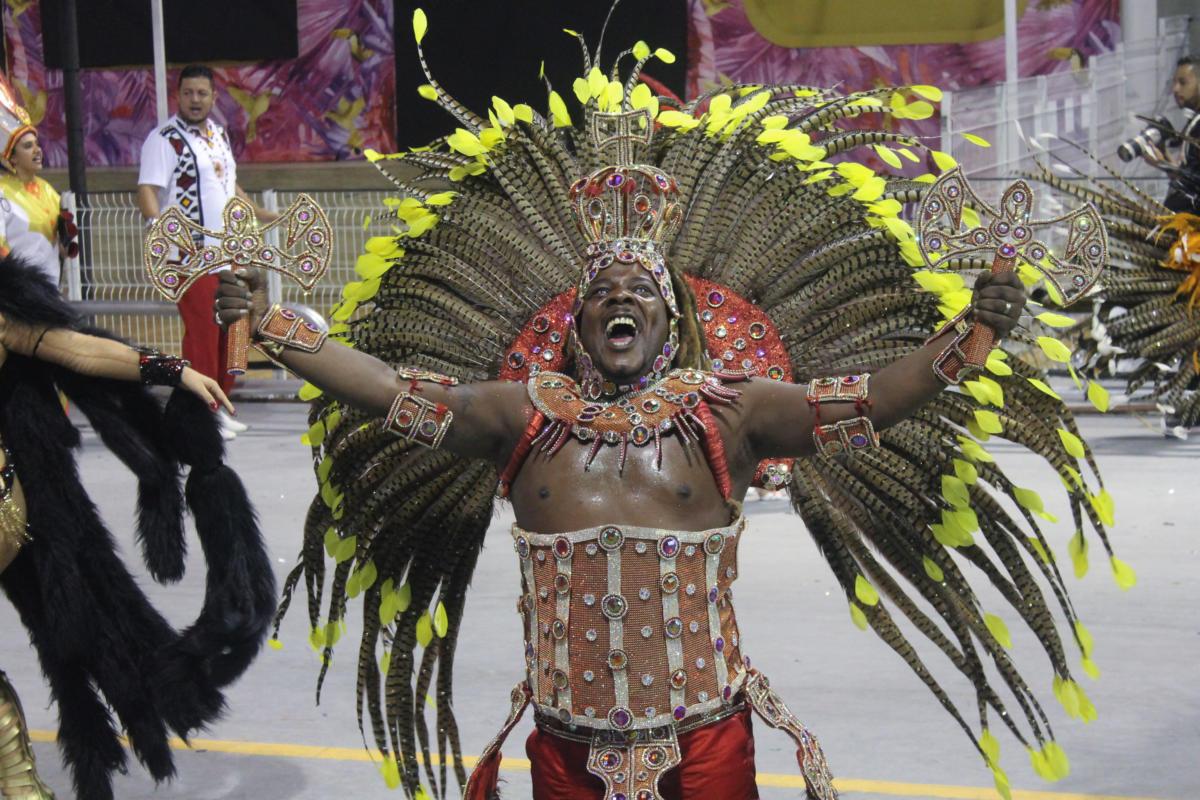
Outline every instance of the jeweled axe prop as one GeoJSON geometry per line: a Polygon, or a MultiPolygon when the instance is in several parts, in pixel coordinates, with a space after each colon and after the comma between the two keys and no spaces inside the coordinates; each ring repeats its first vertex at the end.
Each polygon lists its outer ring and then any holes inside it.
{"type": "MultiPolygon", "coordinates": [[[[1013,271],[1022,263],[1043,276],[1055,301],[1066,307],[1085,294],[1099,278],[1107,261],[1107,233],[1098,211],[1090,204],[1051,219],[1033,220],[1034,194],[1024,180],[1014,182],[1004,191],[998,210],[980,199],[958,169],[943,173],[931,186],[919,206],[917,223],[918,245],[925,262],[934,269],[954,260],[977,258],[990,259],[993,275],[1013,271]],[[1060,239],[1065,229],[1067,241],[1060,257],[1046,242],[1053,235],[1060,239]],[[964,226],[964,212],[968,207],[979,213],[979,226],[964,226]]],[[[934,365],[941,374],[956,375],[961,367],[982,368],[993,345],[995,331],[977,322],[961,347],[950,349],[942,357],[948,361],[934,365]]]]}
{"type": "MultiPolygon", "coordinates": [[[[240,197],[231,198],[223,210],[224,230],[215,231],[202,227],[186,217],[179,208],[172,206],[151,225],[144,245],[143,260],[151,284],[169,301],[178,302],[188,288],[204,275],[226,268],[256,267],[274,271],[291,278],[307,292],[312,289],[327,269],[332,251],[331,229],[325,211],[306,194],[300,194],[288,209],[274,221],[260,228],[252,206],[240,197]],[[273,229],[282,232],[283,244],[277,247],[266,242],[266,237],[273,229]],[[207,238],[220,241],[218,245],[203,245],[207,238]]],[[[248,319],[242,318],[229,326],[226,353],[229,374],[240,375],[246,371],[249,339],[248,319]]]]}

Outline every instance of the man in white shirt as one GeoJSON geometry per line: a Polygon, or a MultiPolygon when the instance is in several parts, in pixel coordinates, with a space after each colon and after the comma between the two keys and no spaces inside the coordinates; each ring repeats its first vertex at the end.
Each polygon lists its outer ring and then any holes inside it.
{"type": "MultiPolygon", "coordinates": [[[[213,71],[205,65],[188,65],[180,73],[177,97],[177,114],[149,134],[142,147],[137,196],[139,208],[149,224],[167,206],[176,205],[193,221],[215,231],[223,228],[222,212],[229,199],[236,195],[248,199],[236,180],[236,165],[225,129],[210,117],[216,96],[213,71]]],[[[235,379],[227,372],[225,332],[215,324],[211,310],[217,285],[216,274],[203,277],[191,287],[178,304],[185,329],[181,353],[197,371],[216,380],[228,395],[235,379]]],[[[246,427],[242,424],[223,416],[223,431],[228,439],[246,427]]],[[[259,220],[265,224],[277,215],[256,207],[259,220]]]]}

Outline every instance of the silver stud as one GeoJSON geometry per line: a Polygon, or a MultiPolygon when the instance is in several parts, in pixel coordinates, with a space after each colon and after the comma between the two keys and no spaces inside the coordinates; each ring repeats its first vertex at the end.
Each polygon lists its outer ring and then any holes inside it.
{"type": "Polygon", "coordinates": [[[588,629],[585,634],[586,640],[593,642],[597,640],[598,634],[595,629],[588,629]]]}
{"type": "Polygon", "coordinates": [[[537,560],[540,562],[545,562],[546,558],[545,551],[539,550],[536,555],[537,560]]]}
{"type": "Polygon", "coordinates": [[[642,675],[641,680],[642,684],[647,687],[651,686],[653,684],[654,678],[652,674],[647,673],[642,675]]]}
{"type": "Polygon", "coordinates": [[[656,708],[652,706],[649,706],[644,709],[645,717],[654,717],[656,714],[656,708]]]}
{"type": "Polygon", "coordinates": [[[699,631],[699,622],[694,620],[690,622],[688,627],[690,632],[695,633],[699,631]]]}
{"type": "Polygon", "coordinates": [[[583,679],[587,682],[591,683],[594,679],[594,672],[590,670],[583,671],[583,679]]]}
{"type": "Polygon", "coordinates": [[[686,594],[690,596],[694,595],[696,591],[696,587],[694,583],[690,583],[686,585],[685,590],[686,594]]]}
{"type": "Polygon", "coordinates": [[[708,698],[708,693],[704,691],[700,691],[697,695],[697,700],[701,703],[707,702],[708,698]]]}
{"type": "Polygon", "coordinates": [[[647,587],[643,587],[639,589],[638,595],[640,599],[644,601],[649,600],[650,596],[650,591],[647,587]]]}
{"type": "Polygon", "coordinates": [[[587,555],[591,556],[595,556],[598,551],[597,545],[593,543],[586,545],[585,551],[587,555]]]}
{"type": "Polygon", "coordinates": [[[647,544],[643,541],[639,541],[635,546],[635,550],[638,554],[642,554],[646,553],[647,549],[647,544]]]}
{"type": "Polygon", "coordinates": [[[696,658],[696,667],[701,670],[705,668],[706,664],[706,660],[702,657],[696,658]]]}
{"type": "Polygon", "coordinates": [[[685,555],[689,557],[694,556],[697,548],[693,545],[688,545],[685,549],[685,555]]]}
{"type": "Polygon", "coordinates": [[[540,599],[544,600],[548,599],[549,592],[547,588],[543,587],[543,588],[539,589],[538,596],[539,594],[540,599]]]}
{"type": "Polygon", "coordinates": [[[594,718],[596,716],[596,712],[594,708],[590,706],[586,706],[584,709],[584,715],[590,718],[594,718]]]}
{"type": "Polygon", "coordinates": [[[641,628],[640,632],[643,638],[649,639],[652,635],[652,630],[651,626],[647,625],[641,628]]]}
{"type": "Polygon", "coordinates": [[[725,576],[730,579],[734,578],[736,574],[735,568],[731,567],[727,567],[725,571],[725,576]]]}
{"type": "Polygon", "coordinates": [[[590,607],[594,605],[596,601],[595,595],[591,593],[585,593],[582,598],[584,605],[590,607]]]}

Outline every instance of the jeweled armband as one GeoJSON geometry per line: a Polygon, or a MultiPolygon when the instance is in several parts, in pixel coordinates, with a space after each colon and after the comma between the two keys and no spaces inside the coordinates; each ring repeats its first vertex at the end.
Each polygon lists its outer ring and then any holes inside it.
{"type": "Polygon", "coordinates": [[[181,383],[183,370],[190,365],[189,361],[175,356],[149,352],[141,352],[139,359],[139,371],[142,384],[176,387],[181,383]]]}
{"type": "Polygon", "coordinates": [[[439,447],[453,419],[453,414],[445,405],[428,400],[408,391],[398,393],[385,420],[385,429],[408,441],[432,448],[439,447]]]}
{"type": "Polygon", "coordinates": [[[855,453],[862,450],[879,447],[879,438],[869,418],[863,416],[859,416],[826,425],[817,425],[813,432],[813,438],[818,452],[823,455],[832,456],[855,453]]]}
{"type": "Polygon", "coordinates": [[[806,398],[815,416],[813,439],[817,451],[824,455],[831,456],[854,452],[879,445],[879,440],[870,420],[866,415],[870,407],[869,392],[870,374],[820,378],[809,382],[806,398]],[[821,424],[821,404],[826,402],[853,403],[859,416],[829,424],[821,424]]]}
{"type": "Polygon", "coordinates": [[[327,332],[317,325],[309,321],[296,311],[276,304],[271,307],[263,317],[255,332],[255,346],[274,361],[278,361],[284,349],[293,349],[314,353],[321,349],[327,337],[327,332]]]}
{"type": "Polygon", "coordinates": [[[946,325],[927,340],[927,344],[943,334],[948,327],[956,331],[956,335],[932,362],[932,370],[939,379],[949,385],[958,385],[979,369],[968,362],[968,358],[963,346],[970,337],[974,325],[966,319],[971,310],[969,306],[949,321],[946,325]]]}
{"type": "Polygon", "coordinates": [[[851,375],[839,377],[829,377],[814,379],[808,383],[807,399],[810,405],[818,405],[824,402],[853,402],[858,406],[868,402],[870,374],[865,373],[860,375],[851,375]]]}

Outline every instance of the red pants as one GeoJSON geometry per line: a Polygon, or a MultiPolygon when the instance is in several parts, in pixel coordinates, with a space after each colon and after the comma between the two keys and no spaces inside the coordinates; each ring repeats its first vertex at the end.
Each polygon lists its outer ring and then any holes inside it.
{"type": "Polygon", "coordinates": [[[192,368],[218,382],[228,396],[234,386],[235,376],[228,375],[226,359],[226,332],[214,322],[214,300],[219,280],[217,274],[209,274],[202,277],[192,285],[177,304],[184,326],[184,333],[181,356],[191,362],[192,368]]]}
{"type": "MultiPolygon", "coordinates": [[[[681,763],[663,775],[659,784],[660,793],[667,800],[756,800],[759,796],[755,780],[754,747],[749,707],[727,719],[687,732],[679,737],[681,763]]],[[[602,781],[585,769],[590,746],[536,730],[527,739],[526,750],[530,760],[534,800],[604,800],[602,781]]]]}

